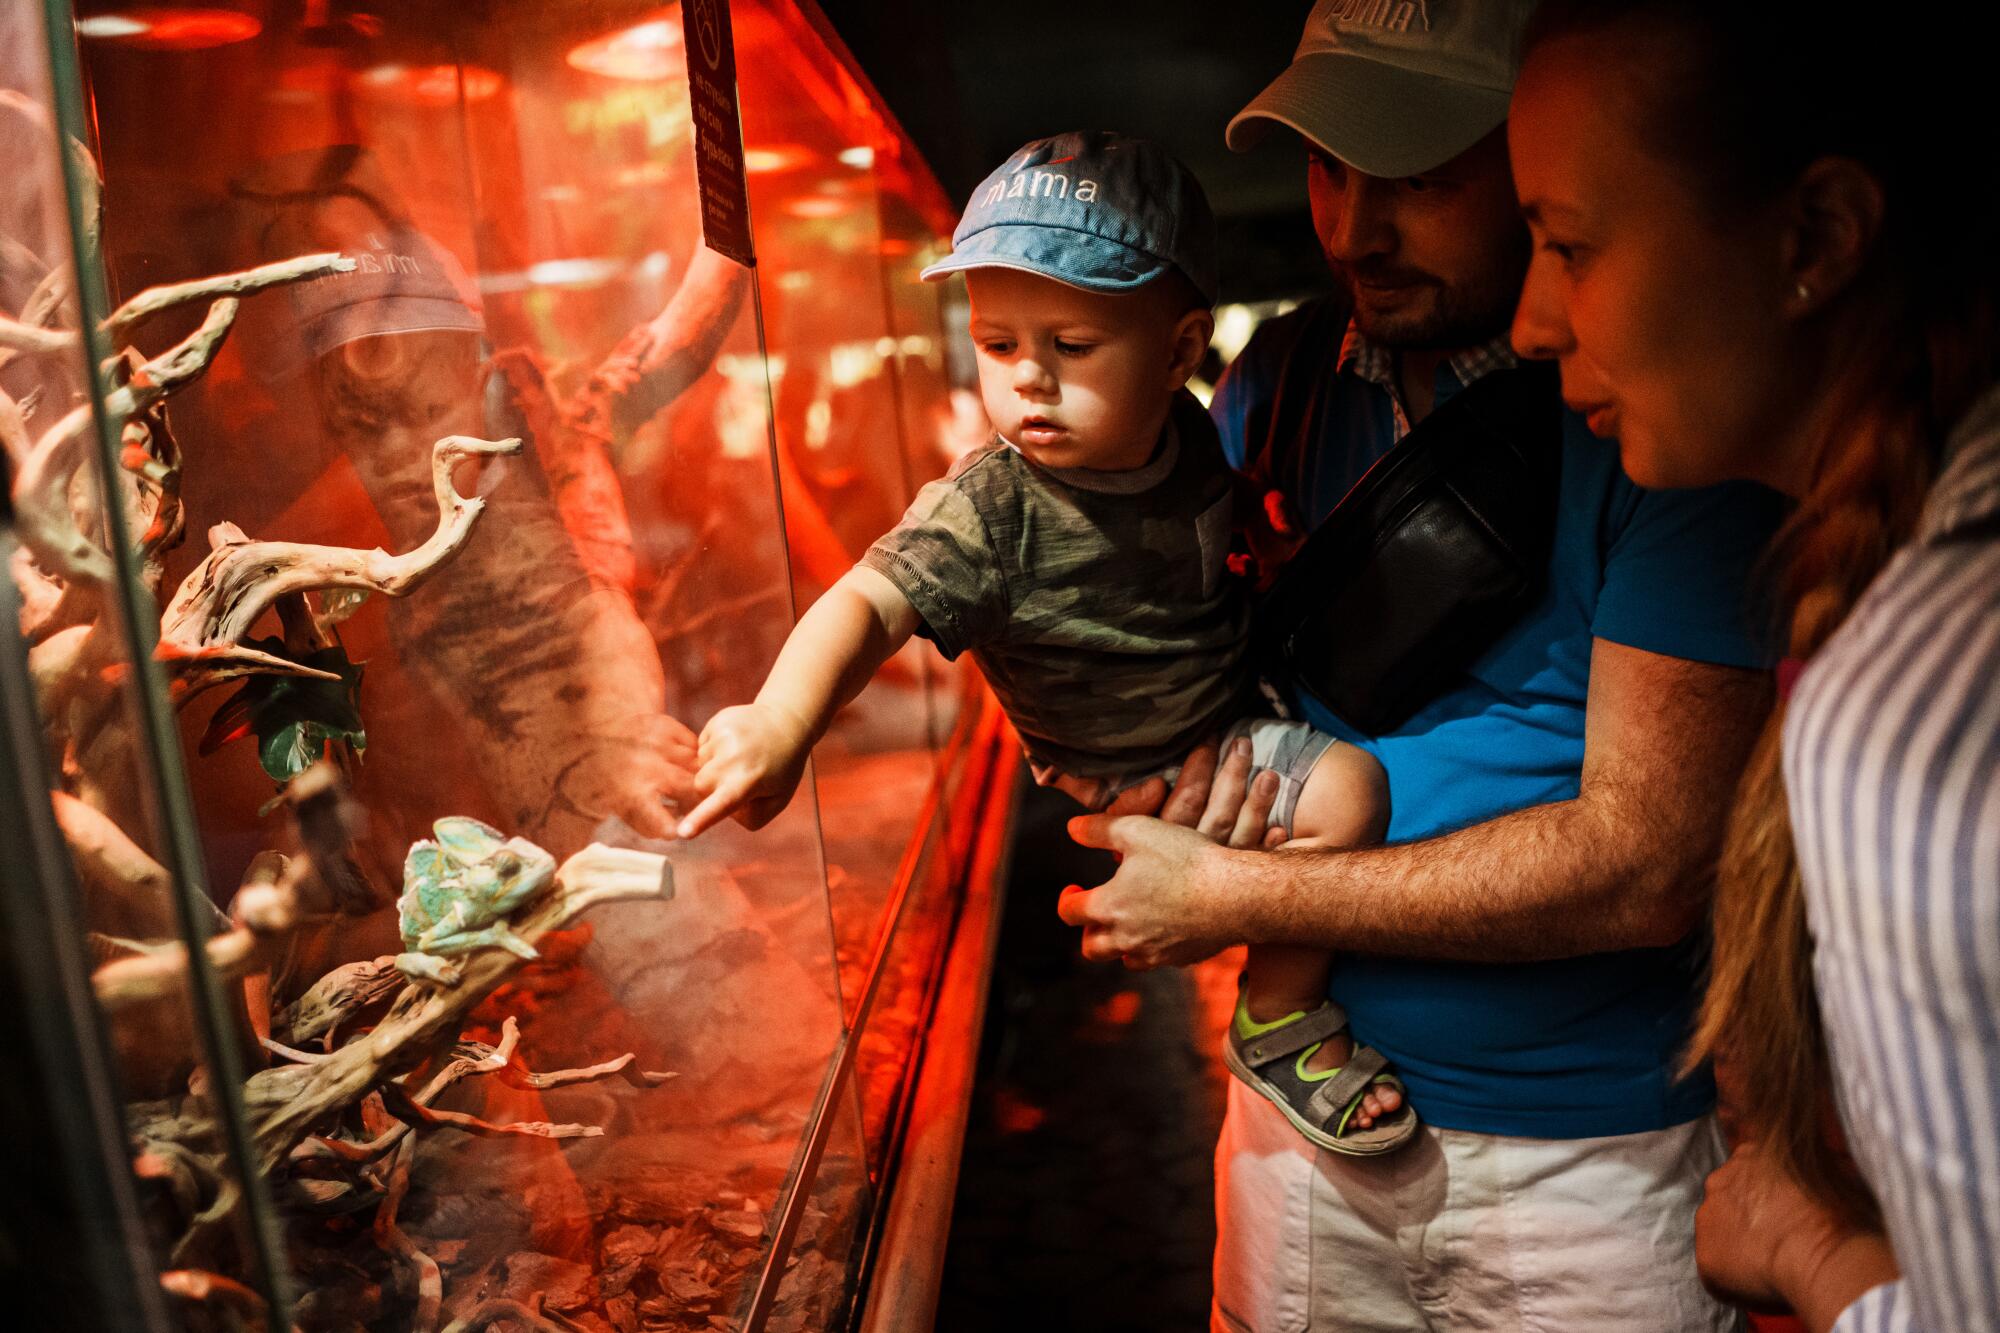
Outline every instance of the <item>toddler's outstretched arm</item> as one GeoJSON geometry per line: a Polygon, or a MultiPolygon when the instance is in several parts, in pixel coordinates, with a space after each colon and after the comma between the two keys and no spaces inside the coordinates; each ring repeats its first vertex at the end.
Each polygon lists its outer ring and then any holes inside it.
{"type": "Polygon", "coordinates": [[[692,838],[730,814],[751,830],[764,826],[789,803],[811,749],[839,709],[855,697],[880,666],[908,640],[920,623],[916,611],[892,582],[872,569],[857,566],[844,575],[799,619],[754,703],[722,709],[708,723],[699,737],[695,790],[703,799],[677,826],[678,837],[692,838]]]}

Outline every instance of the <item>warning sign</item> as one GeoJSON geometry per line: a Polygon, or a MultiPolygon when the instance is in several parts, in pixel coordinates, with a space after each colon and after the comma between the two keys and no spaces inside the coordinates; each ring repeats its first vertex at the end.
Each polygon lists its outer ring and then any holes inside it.
{"type": "Polygon", "coordinates": [[[755,265],[737,94],[736,69],[728,0],[683,0],[684,36],[704,241],[712,249],[747,266],[755,265]]]}

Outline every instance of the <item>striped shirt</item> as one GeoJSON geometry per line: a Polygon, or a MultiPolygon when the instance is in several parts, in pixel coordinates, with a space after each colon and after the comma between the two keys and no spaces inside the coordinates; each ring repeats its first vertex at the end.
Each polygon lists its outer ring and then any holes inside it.
{"type": "Polygon", "coordinates": [[[1835,1325],[1840,1332],[2000,1330],[2000,391],[1993,391],[1954,434],[1915,540],[1898,552],[1799,681],[1785,725],[1784,765],[1837,1095],[1851,1149],[1882,1204],[1904,1279],[1869,1291],[1835,1325]]]}

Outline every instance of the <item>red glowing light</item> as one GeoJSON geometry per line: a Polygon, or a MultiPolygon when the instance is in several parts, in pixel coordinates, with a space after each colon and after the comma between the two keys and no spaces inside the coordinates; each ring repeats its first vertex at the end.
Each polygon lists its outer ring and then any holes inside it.
{"type": "Polygon", "coordinates": [[[1121,1029],[1129,1026],[1138,1018],[1142,1005],[1142,996],[1136,991],[1123,991],[1114,994],[1096,1007],[1092,1015],[1093,1021],[1111,1028],[1121,1029]]]}
{"type": "Polygon", "coordinates": [[[1003,1086],[995,1090],[992,1111],[995,1124],[1003,1136],[1031,1133],[1040,1128],[1047,1120],[1047,1110],[1028,1101],[1012,1088],[1003,1086]]]}
{"type": "Polygon", "coordinates": [[[814,155],[806,146],[795,144],[766,145],[746,148],[743,157],[746,171],[753,174],[763,174],[795,170],[814,161],[814,155]]]}
{"type": "Polygon", "coordinates": [[[260,21],[251,15],[223,9],[148,6],[121,12],[88,16],[77,20],[75,28],[81,37],[149,51],[186,51],[208,49],[247,40],[258,35],[262,29],[260,21]]]}
{"type": "Polygon", "coordinates": [[[582,71],[616,79],[649,81],[684,76],[684,38],[679,13],[669,12],[582,43],[567,52],[566,63],[582,71]]]}
{"type": "Polygon", "coordinates": [[[451,64],[413,65],[391,63],[375,66],[357,76],[358,81],[368,92],[410,104],[426,106],[448,106],[456,103],[461,95],[461,80],[464,99],[469,102],[485,99],[499,92],[505,81],[496,71],[476,66],[451,64]]]}
{"type": "Polygon", "coordinates": [[[821,195],[810,195],[790,200],[783,205],[785,211],[795,217],[811,220],[829,219],[840,216],[849,211],[850,206],[847,201],[836,197],[821,195]]]}

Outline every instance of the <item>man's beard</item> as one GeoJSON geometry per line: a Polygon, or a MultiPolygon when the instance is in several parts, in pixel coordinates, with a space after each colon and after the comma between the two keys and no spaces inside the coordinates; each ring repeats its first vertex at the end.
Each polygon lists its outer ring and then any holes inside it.
{"type": "Polygon", "coordinates": [[[1485,282],[1453,285],[1419,270],[1365,264],[1358,266],[1332,264],[1333,277],[1351,299],[1354,321],[1361,334],[1377,345],[1399,350],[1455,350],[1483,344],[1505,333],[1517,305],[1526,264],[1505,263],[1485,282]],[[1357,276],[1376,283],[1409,282],[1413,289],[1392,310],[1372,309],[1356,286],[1357,276]]]}

